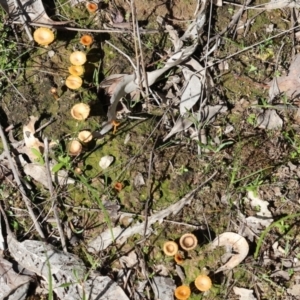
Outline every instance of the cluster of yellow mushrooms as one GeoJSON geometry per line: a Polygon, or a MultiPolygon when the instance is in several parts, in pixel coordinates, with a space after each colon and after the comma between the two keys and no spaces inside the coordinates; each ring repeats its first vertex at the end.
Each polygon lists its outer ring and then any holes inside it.
{"type": "MultiPolygon", "coordinates": [[[[79,155],[82,151],[83,147],[83,145],[87,145],[93,138],[93,136],[91,132],[87,130],[83,130],[78,133],[78,135],[77,139],[73,139],[68,145],[68,151],[69,155],[75,156],[79,155]]],[[[76,103],[71,109],[71,114],[73,118],[80,121],[84,121],[89,115],[90,111],[90,107],[88,104],[82,103],[76,103]]]]}
{"type": "MultiPolygon", "coordinates": [[[[183,257],[180,253],[178,244],[172,241],[166,241],[163,248],[164,253],[168,256],[174,256],[174,260],[175,260],[177,264],[182,264],[184,261],[183,257]]],[[[187,233],[180,237],[179,243],[180,247],[184,250],[189,251],[197,247],[198,241],[195,235],[190,233],[187,233]]],[[[203,273],[196,277],[194,282],[195,286],[199,291],[204,292],[209,290],[212,286],[212,282],[209,276],[203,273]]],[[[185,300],[189,298],[191,293],[190,287],[186,285],[181,285],[175,289],[175,297],[179,300],[185,300]]]]}

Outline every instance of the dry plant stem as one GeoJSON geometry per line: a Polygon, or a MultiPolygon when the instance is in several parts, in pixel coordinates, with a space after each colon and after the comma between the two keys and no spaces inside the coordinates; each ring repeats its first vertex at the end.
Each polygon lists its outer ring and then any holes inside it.
{"type": "MultiPolygon", "coordinates": [[[[42,26],[48,28],[54,28],[57,30],[74,31],[79,32],[98,33],[130,33],[133,31],[129,30],[125,30],[105,29],[97,29],[79,28],[69,27],[52,25],[48,24],[33,22],[28,23],[33,26],[42,26]]],[[[141,33],[144,34],[153,34],[158,33],[158,30],[142,30],[141,33]]]]}
{"type": "Polygon", "coordinates": [[[157,141],[157,137],[156,140],[152,149],[149,160],[148,176],[147,185],[147,200],[145,206],[144,212],[145,218],[145,224],[143,236],[146,237],[146,235],[148,224],[148,211],[150,199],[151,193],[151,185],[150,181],[152,169],[153,161],[153,152],[157,141]]]}
{"type": "Polygon", "coordinates": [[[28,212],[30,216],[33,221],[35,228],[42,239],[45,239],[45,236],[32,208],[32,205],[30,200],[26,195],[25,189],[24,188],[21,182],[17,171],[14,164],[11,156],[9,150],[6,138],[4,134],[2,126],[0,124],[0,136],[2,141],[3,147],[10,165],[10,167],[13,173],[14,177],[14,178],[21,193],[23,199],[25,203],[28,210],[28,212]]]}
{"type": "Polygon", "coordinates": [[[134,0],[131,0],[130,3],[132,17],[133,31],[133,35],[135,48],[136,62],[137,70],[136,68],[137,80],[140,87],[140,91],[142,91],[142,85],[140,75],[141,75],[140,68],[140,63],[138,51],[137,42],[136,25],[136,19],[135,21],[136,16],[135,9],[135,5],[134,0]]]}
{"type": "Polygon", "coordinates": [[[68,252],[67,250],[65,237],[64,234],[60,220],[59,215],[57,208],[57,197],[56,197],[52,182],[52,178],[50,169],[49,160],[48,153],[49,155],[49,145],[48,140],[46,137],[44,140],[44,156],[46,168],[48,183],[50,195],[53,202],[52,207],[55,219],[56,219],[57,226],[59,233],[61,241],[63,251],[66,253],[68,252]]]}
{"type": "Polygon", "coordinates": [[[131,64],[135,71],[137,69],[130,57],[118,48],[109,42],[110,41],[105,40],[105,44],[106,43],[112,47],[120,53],[125,57],[127,58],[127,59],[131,64]]]}
{"type": "Polygon", "coordinates": [[[148,79],[147,75],[144,61],[144,57],[142,48],[140,34],[140,30],[138,26],[137,19],[136,21],[136,30],[138,41],[139,50],[140,54],[140,61],[142,68],[143,75],[144,85],[146,92],[146,101],[149,97],[149,90],[148,79]]]}

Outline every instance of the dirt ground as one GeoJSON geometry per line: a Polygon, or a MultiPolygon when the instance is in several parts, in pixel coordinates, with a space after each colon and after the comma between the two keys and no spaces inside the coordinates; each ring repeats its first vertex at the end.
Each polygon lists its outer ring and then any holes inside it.
{"type": "MultiPolygon", "coordinates": [[[[134,70],[130,62],[141,61],[147,72],[162,69],[174,49],[165,25],[172,25],[180,38],[195,18],[199,2],[189,0],[160,1],[135,0],[136,16],[132,14],[131,1],[116,0],[100,2],[98,11],[91,15],[85,8],[85,2],[74,5],[66,1],[43,3],[52,20],[71,20],[69,25],[56,26],[55,41],[46,47],[30,42],[22,26],[11,24],[5,11],[0,34],[0,54],[1,98],[0,115],[2,128],[15,127],[6,136],[20,177],[49,243],[61,250],[58,228],[55,222],[52,202],[54,197],[67,241],[68,251],[79,256],[89,270],[94,270],[117,281],[120,270],[130,270],[127,281],[119,284],[130,299],[158,299],[153,289],[154,278],[162,276],[171,280],[172,300],[174,288],[183,284],[191,287],[191,296],[187,299],[300,299],[299,228],[299,160],[300,156],[298,83],[286,76],[299,48],[298,32],[289,28],[298,25],[297,11],[289,8],[246,10],[228,27],[243,3],[230,4],[224,1],[222,6],[208,5],[205,9],[206,22],[198,34],[198,46],[191,57],[206,68],[207,82],[203,94],[188,114],[195,118],[194,111],[201,111],[204,97],[207,107],[221,105],[224,109],[207,123],[194,119],[190,127],[165,139],[178,119],[180,98],[186,84],[182,71],[184,62],[169,70],[152,86],[150,97],[126,95],[121,101],[128,110],[118,115],[116,131],[111,130],[102,137],[99,132],[107,118],[112,91],[104,88],[101,82],[112,74],[132,74],[134,70]],[[42,184],[25,173],[18,159],[18,149],[13,149],[14,143],[23,139],[23,125],[27,124],[30,116],[37,116],[36,129],[51,120],[47,126],[35,135],[41,142],[46,137],[59,145],[48,153],[52,161],[66,171],[76,182],[66,185],[54,184],[54,195],[42,184]],[[91,253],[87,245],[106,230],[120,226],[124,228],[138,224],[176,203],[197,187],[191,201],[176,213],[153,224],[149,235],[142,233],[132,235],[122,245],[112,242],[105,250],[91,253]],[[226,262],[222,253],[208,247],[215,238],[225,232],[234,232],[245,238],[250,248],[245,258],[231,270],[214,273],[226,262]],[[169,240],[179,242],[180,236],[189,231],[198,238],[197,247],[191,251],[182,251],[184,262],[181,266],[163,253],[163,244],[169,240]],[[66,87],[70,54],[75,50],[85,52],[87,56],[82,88],[72,90],[66,87]],[[83,152],[76,156],[69,155],[68,145],[83,129],[93,132],[93,142],[83,144],[83,152]],[[214,285],[207,293],[195,289],[194,280],[205,268],[214,285]],[[88,104],[91,110],[88,118],[83,122],[71,117],[71,107],[80,102],[88,104]],[[286,85],[293,88],[292,96],[285,90],[269,102],[271,82],[276,77],[281,77],[284,83],[279,86],[282,92],[286,85]],[[78,42],[84,32],[80,30],[68,30],[64,27],[88,28],[95,42],[88,48],[78,42]],[[132,23],[134,16],[139,25],[142,54],[137,55],[132,23]],[[138,262],[134,267],[125,267],[119,259],[134,251],[138,262]],[[108,155],[113,157],[113,164],[106,169],[99,167],[100,158],[108,155]],[[273,128],[264,119],[271,110],[275,119],[273,128]],[[146,282],[143,291],[136,292],[142,282],[146,282]],[[108,27],[107,32],[95,32],[108,27]],[[1,55],[8,48],[8,56],[1,55]]],[[[19,240],[39,240],[39,234],[33,230],[22,195],[1,157],[1,205],[9,218],[10,225],[19,240]]],[[[46,299],[49,292],[38,274],[31,285],[27,299],[46,299]]],[[[183,47],[193,45],[192,39],[186,39],[183,47]]],[[[265,1],[251,1],[251,6],[260,5],[265,1]]],[[[3,257],[13,260],[8,251],[3,257]]],[[[123,106],[119,103],[116,110],[121,111],[123,106]]]]}

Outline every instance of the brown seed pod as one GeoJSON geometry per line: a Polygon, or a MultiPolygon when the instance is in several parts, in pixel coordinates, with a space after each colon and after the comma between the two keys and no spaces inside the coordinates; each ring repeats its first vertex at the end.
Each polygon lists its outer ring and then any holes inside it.
{"type": "Polygon", "coordinates": [[[189,287],[184,285],[182,285],[178,287],[175,290],[175,297],[179,300],[184,300],[188,299],[191,293],[191,291],[189,287]]]}
{"type": "Polygon", "coordinates": [[[195,235],[190,233],[185,233],[187,234],[182,235],[180,239],[179,243],[182,249],[186,250],[187,251],[193,250],[197,245],[198,241],[195,235]]]}
{"type": "Polygon", "coordinates": [[[212,282],[209,276],[208,276],[204,274],[200,274],[195,280],[195,282],[194,282],[197,289],[203,292],[208,291],[212,286],[212,282]]]}
{"type": "Polygon", "coordinates": [[[168,241],[164,243],[163,250],[165,254],[165,255],[170,256],[174,256],[178,251],[178,246],[175,242],[171,241],[168,241]]]}

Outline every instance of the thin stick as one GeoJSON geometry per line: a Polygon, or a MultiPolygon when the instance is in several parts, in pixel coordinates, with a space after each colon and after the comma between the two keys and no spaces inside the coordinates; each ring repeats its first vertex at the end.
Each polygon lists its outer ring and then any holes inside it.
{"type": "Polygon", "coordinates": [[[125,57],[126,57],[131,64],[135,71],[137,68],[134,64],[130,57],[118,48],[109,42],[110,41],[105,40],[105,44],[106,43],[108,44],[120,53],[125,57]]]}
{"type": "Polygon", "coordinates": [[[52,182],[51,171],[50,172],[49,157],[48,158],[49,150],[49,145],[47,137],[44,140],[44,154],[46,170],[47,174],[48,184],[50,195],[53,202],[52,203],[52,207],[55,219],[56,219],[57,226],[59,233],[61,241],[63,251],[66,253],[68,252],[67,250],[65,237],[63,231],[60,220],[59,215],[57,208],[57,198],[55,194],[52,182]]]}
{"type": "Polygon", "coordinates": [[[32,208],[32,204],[30,200],[26,195],[25,189],[24,188],[21,182],[17,171],[14,164],[11,156],[9,150],[6,138],[4,134],[2,126],[0,124],[0,136],[2,140],[3,148],[10,165],[10,167],[13,173],[15,180],[20,191],[23,199],[25,203],[28,210],[28,212],[30,216],[33,221],[36,231],[38,232],[42,239],[45,239],[45,236],[39,223],[38,222],[34,212],[32,208]]]}
{"type": "MultiPolygon", "coordinates": [[[[47,24],[34,22],[30,22],[29,24],[33,26],[41,26],[49,28],[54,28],[58,30],[74,31],[79,32],[83,32],[102,33],[132,33],[132,31],[130,30],[126,30],[106,29],[97,29],[79,28],[59,26],[47,24]]],[[[141,29],[141,33],[144,34],[151,34],[158,33],[158,30],[151,29],[149,30],[145,30],[141,29]]]]}

